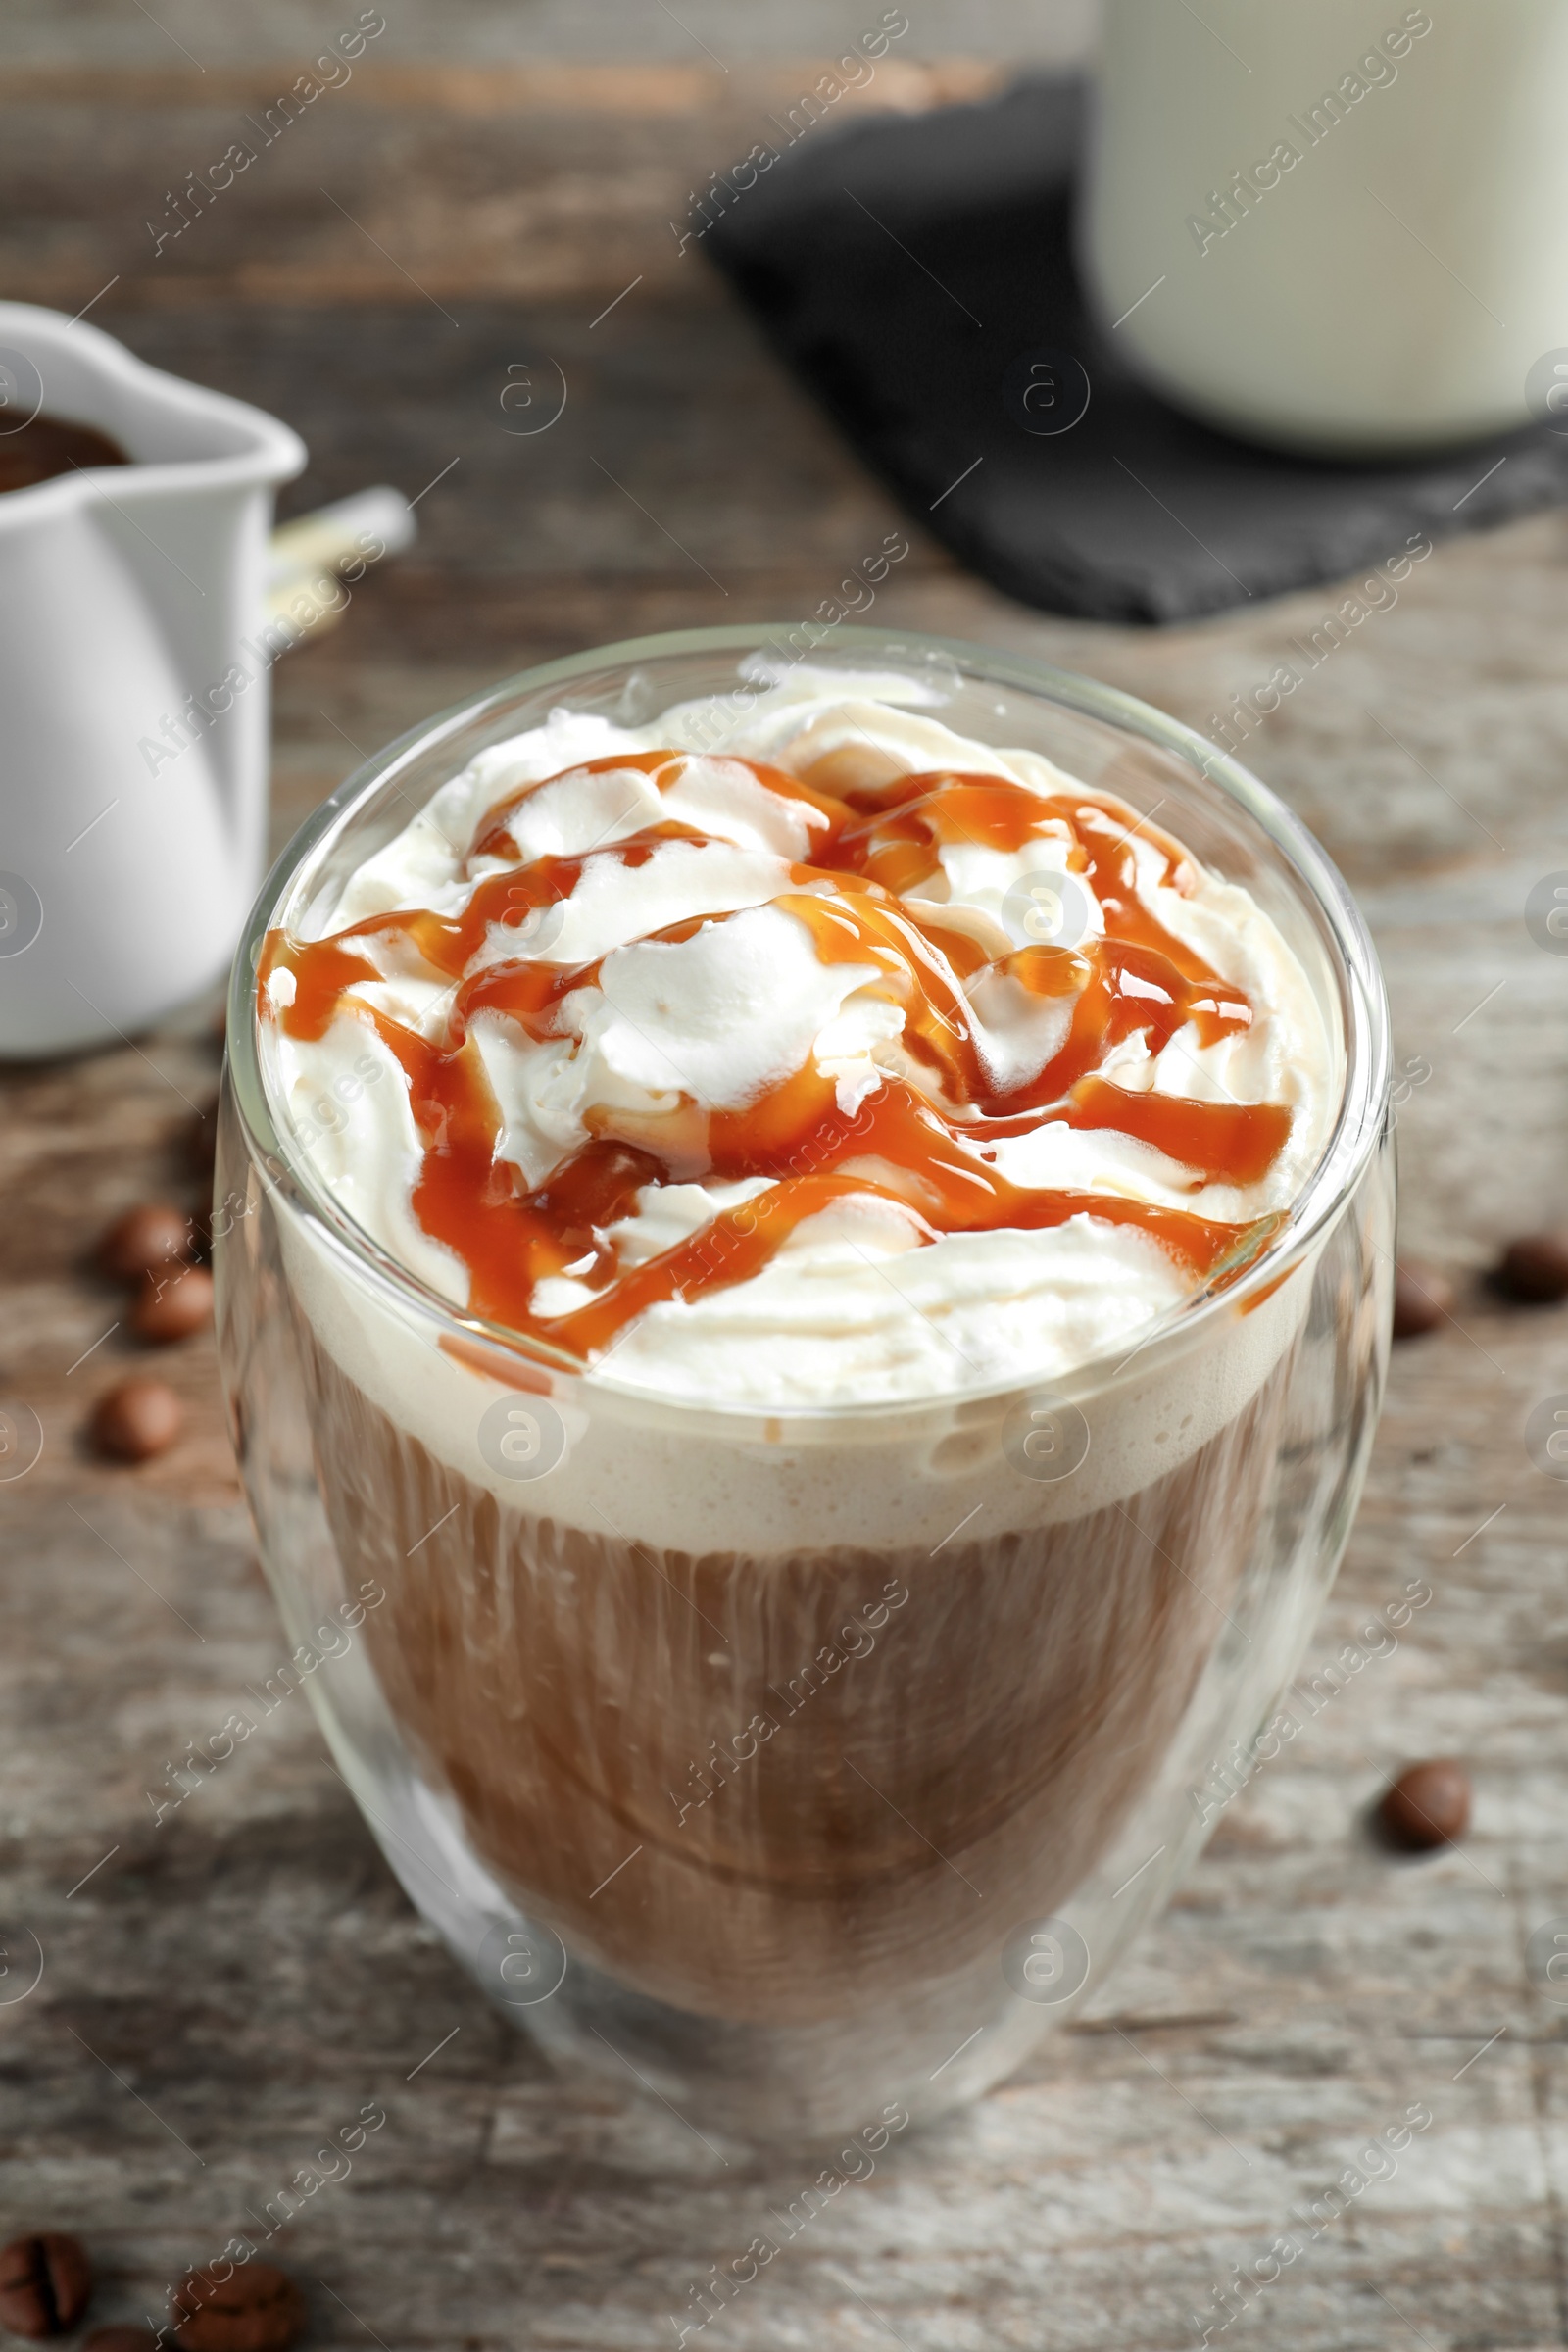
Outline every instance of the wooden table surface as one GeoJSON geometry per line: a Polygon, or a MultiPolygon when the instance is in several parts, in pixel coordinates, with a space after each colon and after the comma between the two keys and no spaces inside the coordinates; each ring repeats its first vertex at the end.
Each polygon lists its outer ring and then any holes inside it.
{"type": "MultiPolygon", "coordinates": [[[[1341,861],[1374,925],[1396,1005],[1404,1239],[1454,1276],[1453,1320],[1398,1350],[1365,1503],[1302,1682],[1417,1579],[1434,1596],[1232,1806],[1183,1893],[1092,2014],[958,2122],[890,2152],[712,2326],[711,2340],[756,2352],[1175,2347],[1196,2342],[1233,2265],[1251,2266],[1411,2106],[1433,2119],[1219,2339],[1309,2347],[1568,2345],[1568,2021],[1526,1963],[1531,1932],[1568,1907],[1568,1539],[1563,1491],[1531,1465],[1522,1427],[1535,1401],[1568,1385],[1568,1310],[1508,1309],[1480,1281],[1501,1238],[1568,1212],[1568,963],[1532,944],[1521,914],[1532,882],[1568,864],[1568,519],[1556,514],[1445,545],[1260,728],[1251,758],[1341,861]],[[1365,1808],[1397,1759],[1449,1750],[1474,1763],[1477,1823],[1466,1845],[1433,1860],[1391,1860],[1366,1835],[1365,1808]]],[[[209,1339],[166,1359],[191,1410],[175,1449],[137,1471],[95,1463],[80,1436],[95,1396],[138,1359],[85,1245],[123,1203],[185,1188],[184,1134],[217,1084],[209,1007],[121,1050],[0,1079],[0,1388],[41,1415],[44,1457],[0,1494],[0,1913],[16,1985],[37,1937],[42,1982],[0,2007],[0,2228],[75,2227],[104,2278],[95,2319],[158,2312],[167,2282],[219,2250],[369,2099],[388,2123],[273,2243],[307,2288],[318,2346],[622,2348],[670,2345],[691,2285],[747,2244],[810,2177],[798,2162],[719,2161],[675,2122],[591,2084],[558,2082],[461,1977],[391,1880],[298,1697],[161,1827],[147,1795],[281,1654],[224,1438],[209,1339]]],[[[413,9],[241,185],[155,261],[144,219],[281,88],[309,34],[290,18],[266,54],[222,11],[205,59],[192,8],[126,41],[124,12],[92,0],[55,50],[12,39],[0,83],[0,290],[92,316],[149,360],[274,410],[313,450],[291,511],[380,479],[421,496],[418,548],[359,586],[343,623],[276,668],[275,831],[280,841],[363,753],[480,683],[552,655],[654,628],[804,613],[898,520],[669,225],[692,186],[815,75],[788,44],[712,59],[660,24],[635,71],[633,37],[526,56],[413,9]],[[529,439],[506,431],[508,366],[549,360],[570,387],[561,421],[529,439]]],[[[875,617],[1034,652],[1128,687],[1198,724],[1267,673],[1338,600],[1334,587],[1156,636],[1034,616],[977,586],[916,529],[875,617]]],[[[912,107],[992,87],[1005,65],[963,49],[962,18],[890,61],[865,102],[912,107]]]]}

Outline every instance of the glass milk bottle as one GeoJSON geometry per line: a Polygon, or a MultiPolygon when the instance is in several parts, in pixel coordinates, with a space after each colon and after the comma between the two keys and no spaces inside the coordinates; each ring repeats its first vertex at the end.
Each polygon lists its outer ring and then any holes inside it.
{"type": "Polygon", "coordinates": [[[1391,0],[1205,0],[1200,12],[1162,0],[1105,0],[1100,92],[1079,238],[1086,274],[1101,318],[1144,375],[1171,399],[1218,425],[1269,442],[1349,456],[1412,451],[1555,416],[1568,405],[1568,14],[1560,0],[1435,0],[1431,9],[1391,0]]]}

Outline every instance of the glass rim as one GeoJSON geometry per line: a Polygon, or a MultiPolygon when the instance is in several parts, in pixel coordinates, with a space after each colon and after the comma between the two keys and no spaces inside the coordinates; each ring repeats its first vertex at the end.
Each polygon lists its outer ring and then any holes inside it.
{"type": "Polygon", "coordinates": [[[1247,813],[1284,863],[1325,937],[1340,1005],[1345,1072],[1335,1118],[1317,1162],[1260,1252],[1240,1275],[1212,1279],[1156,1316],[1129,1354],[1126,1334],[1051,1379],[1019,1368],[958,1388],[910,1396],[823,1403],[734,1404],[721,1397],[674,1396],[595,1373],[592,1363],[457,1306],[391,1255],[348,1214],[318,1176],[272,1095],[262,1066],[254,975],[263,940],[308,868],[321,858],[371,798],[409,766],[521,694],[670,656],[762,652],[801,623],[776,621],[657,633],[599,646],[516,672],[421,721],[357,766],[301,824],[272,863],[249,914],[232,968],[228,994],[226,1074],[249,1149],[371,1285],[443,1326],[468,1360],[506,1382],[508,1360],[551,1381],[581,1381],[603,1395],[680,1418],[697,1415],[755,1422],[872,1421],[1037,1391],[1063,1396],[1098,1388],[1121,1360],[1200,1340],[1221,1316],[1258,1304],[1307,1256],[1352,1193],[1379,1146],[1390,1080],[1390,1020],[1383,977],[1365,919],[1333,860],[1300,819],[1244,764],[1196,730],[1123,690],[1037,659],[913,630],[838,626],[802,660],[842,649],[886,659],[905,653],[949,661],[965,676],[1004,686],[1142,740],[1189,763],[1247,813]]]}

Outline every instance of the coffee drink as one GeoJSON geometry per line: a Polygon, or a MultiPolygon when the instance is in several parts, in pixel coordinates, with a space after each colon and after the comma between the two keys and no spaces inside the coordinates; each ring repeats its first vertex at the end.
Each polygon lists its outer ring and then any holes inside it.
{"type": "Polygon", "coordinates": [[[331,1545],[351,1586],[373,1577],[388,1594],[362,1638],[439,1850],[564,1947],[578,1980],[742,2037],[920,2014],[936,2053],[981,1984],[1008,2000],[998,1952],[1018,1921],[1057,1918],[1105,1869],[1153,1788],[1198,1736],[1223,1645],[1251,1644],[1279,1446],[1313,1276],[1282,1244],[1330,1133],[1344,1075],[1336,1015],[1264,907],[1114,795],[949,728],[927,680],[802,665],[635,726],[565,709],[478,754],[422,810],[270,931],[257,962],[260,1066],[293,1176],[325,1216],[276,1202],[281,1290],[331,1545]]]}
{"type": "MultiPolygon", "coordinates": [[[[1067,1520],[986,1531],[986,1505],[944,1543],[832,1542],[737,1551],[660,1543],[550,1514],[546,1480],[505,1494],[455,1471],[314,1346],[311,1410],[333,1533],[349,1576],[378,1578],[390,1597],[365,1629],[391,1710],[435,1786],[450,1792],[477,1856],[576,1952],[675,2007],[734,2021],[810,2023],[897,1995],[913,1974],[963,1970],[1016,1918],[1056,1914],[1087,1876],[1165,1755],[1214,1643],[1225,1633],[1252,1540],[1282,1382],[1276,1369],[1238,1413],[1166,1477],[1067,1520]]],[[[1030,1490],[994,1456],[991,1473],[1030,1490]]],[[[948,1505],[960,1520],[972,1481],[948,1505]]]]}
{"type": "Polygon", "coordinates": [[[38,414],[19,426],[9,427],[0,443],[0,494],[31,487],[72,470],[123,466],[131,463],[122,447],[98,428],[38,414]]]}

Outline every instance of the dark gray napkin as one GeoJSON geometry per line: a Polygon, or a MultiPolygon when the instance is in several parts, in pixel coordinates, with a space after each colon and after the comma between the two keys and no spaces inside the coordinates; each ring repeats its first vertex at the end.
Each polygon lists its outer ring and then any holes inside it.
{"type": "Polygon", "coordinates": [[[1174,621],[1328,580],[1402,556],[1409,544],[1486,525],[1568,497],[1568,438],[1536,428],[1408,463],[1324,464],[1254,448],[1189,419],[1142,386],[1090,318],[1072,263],[1069,209],[1086,96],[1080,79],[1026,79],[994,102],[814,131],[734,192],[701,243],[867,466],[975,572],[1025,603],[1068,614],[1122,621],[1174,621]]]}

